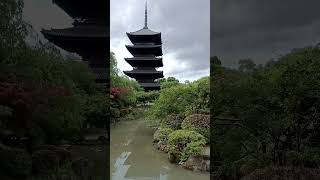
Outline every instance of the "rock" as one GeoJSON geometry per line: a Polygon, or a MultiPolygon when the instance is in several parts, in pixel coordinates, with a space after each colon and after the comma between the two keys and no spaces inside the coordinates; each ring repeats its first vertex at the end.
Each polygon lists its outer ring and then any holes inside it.
{"type": "Polygon", "coordinates": [[[84,158],[80,158],[75,160],[72,162],[72,168],[75,174],[81,178],[81,180],[88,180],[90,178],[89,173],[89,163],[88,159],[84,158]]]}
{"type": "Polygon", "coordinates": [[[202,154],[203,158],[207,160],[210,160],[210,146],[206,146],[205,145],[204,150],[202,154]]]}
{"type": "Polygon", "coordinates": [[[207,160],[200,156],[189,156],[189,157],[186,162],[184,162],[182,166],[187,169],[193,170],[196,171],[209,171],[210,169],[210,160],[207,160]]]}

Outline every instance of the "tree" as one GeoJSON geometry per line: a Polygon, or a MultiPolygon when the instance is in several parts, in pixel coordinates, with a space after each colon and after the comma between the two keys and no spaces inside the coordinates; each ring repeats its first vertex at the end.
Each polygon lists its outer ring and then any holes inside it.
{"type": "Polygon", "coordinates": [[[211,90],[213,94],[211,99],[214,116],[227,117],[222,120],[214,120],[212,141],[215,147],[214,157],[221,168],[225,166],[233,168],[232,172],[236,174],[236,179],[251,172],[255,169],[273,165],[292,166],[319,167],[320,160],[316,154],[319,153],[319,141],[315,140],[319,137],[319,117],[320,99],[318,95],[320,91],[320,70],[319,72],[320,64],[318,60],[320,56],[320,50],[317,48],[303,48],[292,52],[282,57],[275,64],[263,68],[248,72],[247,67],[254,67],[251,62],[240,71],[224,69],[212,79],[211,90]]]}
{"type": "Polygon", "coordinates": [[[256,64],[252,61],[254,60],[248,59],[243,59],[239,60],[239,70],[242,72],[246,72],[250,73],[254,71],[256,67],[256,64]]]}
{"type": "Polygon", "coordinates": [[[179,80],[174,77],[167,77],[169,78],[164,78],[160,79],[161,90],[162,89],[169,88],[180,84],[179,80]]]}

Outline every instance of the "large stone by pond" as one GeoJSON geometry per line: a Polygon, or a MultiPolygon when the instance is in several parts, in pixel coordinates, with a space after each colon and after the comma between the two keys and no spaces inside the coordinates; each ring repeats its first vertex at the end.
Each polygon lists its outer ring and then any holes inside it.
{"type": "Polygon", "coordinates": [[[201,155],[199,156],[190,156],[187,160],[187,161],[182,164],[183,167],[187,169],[198,171],[210,171],[210,146],[205,146],[203,151],[201,155]]]}
{"type": "Polygon", "coordinates": [[[197,171],[209,171],[210,169],[210,160],[204,159],[203,156],[189,156],[189,157],[186,162],[183,163],[182,166],[187,169],[197,171]]]}
{"type": "Polygon", "coordinates": [[[204,147],[204,151],[203,151],[202,155],[204,159],[210,160],[210,146],[209,145],[204,147]]]}

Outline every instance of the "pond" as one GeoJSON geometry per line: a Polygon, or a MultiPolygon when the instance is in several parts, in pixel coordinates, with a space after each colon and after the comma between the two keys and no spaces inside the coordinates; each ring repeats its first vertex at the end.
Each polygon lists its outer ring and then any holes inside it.
{"type": "Polygon", "coordinates": [[[169,162],[167,154],[158,150],[152,145],[153,133],[153,129],[147,126],[146,120],[135,120],[133,121],[125,121],[119,122],[111,126],[111,130],[110,134],[111,139],[110,144],[110,160],[111,180],[183,180],[209,180],[210,178],[209,173],[194,172],[183,168],[169,162]]]}

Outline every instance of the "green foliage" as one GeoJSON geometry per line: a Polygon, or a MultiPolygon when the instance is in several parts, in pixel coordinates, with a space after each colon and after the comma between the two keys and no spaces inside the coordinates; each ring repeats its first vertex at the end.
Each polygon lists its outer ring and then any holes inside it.
{"type": "Polygon", "coordinates": [[[170,135],[173,131],[172,129],[168,128],[161,128],[155,132],[154,136],[153,140],[154,138],[154,141],[164,143],[166,144],[168,140],[169,136],[169,133],[170,135]]]}
{"type": "Polygon", "coordinates": [[[153,102],[158,98],[159,98],[160,93],[158,92],[160,91],[147,91],[149,92],[141,91],[137,91],[137,95],[136,93],[137,99],[137,104],[144,104],[148,102],[153,102]]]}
{"type": "Polygon", "coordinates": [[[107,125],[108,123],[107,119],[108,120],[110,113],[109,109],[110,105],[109,101],[109,97],[103,94],[95,94],[97,95],[90,96],[88,97],[85,106],[84,104],[85,108],[84,115],[87,122],[88,123],[97,127],[103,127],[107,125]]]}
{"type": "Polygon", "coordinates": [[[120,118],[122,114],[124,116],[128,115],[128,113],[122,113],[125,111],[122,111],[130,108],[136,106],[137,103],[141,103],[153,98],[154,98],[154,95],[150,93],[146,93],[141,90],[143,90],[135,80],[130,79],[126,76],[122,75],[120,71],[117,67],[117,61],[114,53],[110,51],[110,60],[111,70],[110,74],[111,80],[111,90],[110,103],[111,111],[110,109],[111,114],[111,118],[114,120],[120,118]]]}
{"type": "Polygon", "coordinates": [[[110,112],[111,118],[119,118],[121,116],[120,112],[121,111],[117,108],[110,107],[110,112]]]}
{"type": "Polygon", "coordinates": [[[171,114],[179,114],[184,115],[184,113],[186,109],[186,107],[193,103],[195,95],[193,90],[191,86],[181,85],[177,86],[161,90],[161,92],[159,97],[155,102],[151,109],[150,110],[150,115],[149,117],[154,120],[158,121],[166,117],[171,114]]]}
{"type": "Polygon", "coordinates": [[[167,127],[172,129],[175,130],[181,129],[181,124],[183,120],[183,116],[175,114],[171,114],[169,115],[161,121],[161,127],[167,127]]]}
{"type": "Polygon", "coordinates": [[[161,87],[161,89],[164,89],[176,86],[180,84],[179,80],[173,77],[169,77],[167,78],[163,78],[159,80],[161,87]]]}
{"type": "Polygon", "coordinates": [[[206,145],[202,142],[204,141],[195,141],[197,142],[192,142],[187,144],[186,148],[184,148],[183,153],[182,151],[180,161],[183,162],[187,160],[190,155],[196,156],[200,156],[201,155],[203,151],[203,146],[206,145]]]}
{"type": "Polygon", "coordinates": [[[163,89],[160,92],[159,98],[155,101],[153,106],[152,106],[148,115],[149,119],[153,120],[157,123],[159,123],[168,116],[174,114],[178,115],[182,118],[191,114],[198,113],[202,113],[209,114],[209,77],[204,77],[192,83],[186,84],[182,84],[163,89]]]}
{"type": "Polygon", "coordinates": [[[175,152],[179,152],[180,154],[180,161],[185,161],[189,156],[190,155],[199,155],[202,151],[204,149],[202,149],[205,144],[205,138],[200,134],[194,131],[184,130],[178,130],[169,134],[168,144],[170,148],[170,151],[175,152]]]}
{"type": "Polygon", "coordinates": [[[219,66],[215,66],[216,70],[211,80],[211,106],[214,117],[216,117],[212,131],[214,133],[211,140],[215,147],[216,152],[214,158],[221,167],[229,163],[239,162],[248,157],[251,157],[250,161],[253,165],[244,164],[235,167],[240,173],[249,173],[255,169],[247,167],[257,167],[256,163],[261,162],[257,155],[266,157],[264,166],[272,165],[314,167],[318,166],[318,158],[320,143],[317,139],[319,138],[319,117],[320,100],[319,96],[320,88],[320,63],[318,60],[320,56],[320,49],[316,47],[296,49],[290,53],[278,59],[277,62],[272,61],[264,67],[254,68],[250,62],[244,62],[243,69],[237,70],[227,69],[219,66]],[[310,152],[317,152],[311,156],[306,156],[310,152]]]}
{"type": "Polygon", "coordinates": [[[184,119],[181,125],[182,129],[188,130],[192,130],[197,132],[204,136],[207,140],[208,142],[210,138],[209,136],[210,132],[210,116],[208,115],[199,114],[195,114],[189,116],[184,119]]]}

